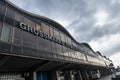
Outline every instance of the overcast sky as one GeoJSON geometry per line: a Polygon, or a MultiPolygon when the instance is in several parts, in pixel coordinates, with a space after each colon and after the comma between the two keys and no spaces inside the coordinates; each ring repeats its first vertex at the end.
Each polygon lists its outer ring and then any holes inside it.
{"type": "Polygon", "coordinates": [[[120,59],[119,61],[120,55],[120,15],[120,0],[9,0],[12,2],[16,5],[24,9],[33,13],[41,15],[47,17],[56,21],[65,27],[75,39],[79,42],[86,42],[90,44],[94,51],[99,51],[104,55],[105,55],[111,59],[112,59],[115,65],[120,65],[120,59]]]}

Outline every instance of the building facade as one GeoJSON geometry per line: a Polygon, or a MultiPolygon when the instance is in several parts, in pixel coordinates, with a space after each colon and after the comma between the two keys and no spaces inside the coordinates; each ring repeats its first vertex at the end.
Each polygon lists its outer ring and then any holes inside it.
{"type": "Polygon", "coordinates": [[[95,74],[102,73],[105,71],[109,73],[109,69],[108,71],[109,65],[113,62],[107,58],[103,56],[102,56],[100,52],[94,52],[90,46],[86,43],[80,43],[75,40],[65,28],[58,23],[52,20],[42,16],[36,15],[21,9],[13,4],[7,0],[1,0],[0,3],[0,80],[16,80],[17,78],[21,80],[73,80],[92,80],[95,72],[95,74]]]}

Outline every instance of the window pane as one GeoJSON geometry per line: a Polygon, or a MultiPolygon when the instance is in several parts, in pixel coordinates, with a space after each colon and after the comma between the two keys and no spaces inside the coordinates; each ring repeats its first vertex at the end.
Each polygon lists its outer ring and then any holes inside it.
{"type": "Polygon", "coordinates": [[[44,33],[50,35],[49,30],[49,26],[43,23],[41,23],[42,29],[44,33]]]}
{"type": "Polygon", "coordinates": [[[15,15],[15,20],[22,22],[23,22],[24,16],[23,18],[23,14],[22,16],[21,14],[16,12],[15,15]]]}
{"type": "Polygon", "coordinates": [[[38,24],[36,24],[35,28],[36,30],[41,31],[41,26],[38,24]]]}
{"type": "Polygon", "coordinates": [[[22,35],[23,31],[22,33],[22,29],[21,31],[20,29],[15,27],[14,32],[14,40],[13,38],[14,42],[13,40],[14,44],[21,45],[22,35]]]}
{"type": "Polygon", "coordinates": [[[5,14],[5,6],[0,3],[0,14],[5,14]]]}
{"type": "Polygon", "coordinates": [[[15,13],[15,11],[14,10],[9,8],[9,5],[7,9],[6,17],[14,19],[15,13]]]}
{"type": "Polygon", "coordinates": [[[25,17],[24,18],[23,22],[25,23],[25,24],[35,28],[35,26],[36,24],[31,20],[25,17]]]}
{"type": "Polygon", "coordinates": [[[35,36],[32,34],[28,32],[24,31],[23,32],[23,44],[24,46],[32,48],[36,48],[36,36],[35,36]]]}
{"type": "Polygon", "coordinates": [[[1,36],[1,40],[5,42],[8,42],[9,41],[10,33],[10,25],[4,23],[3,26],[1,36]]]}

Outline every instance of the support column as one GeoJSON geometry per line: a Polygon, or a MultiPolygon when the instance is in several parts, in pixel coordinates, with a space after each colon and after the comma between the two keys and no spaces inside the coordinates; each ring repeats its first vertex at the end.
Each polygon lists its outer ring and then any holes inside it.
{"type": "Polygon", "coordinates": [[[33,71],[33,80],[37,80],[36,76],[37,76],[35,71],[34,73],[33,71]]]}

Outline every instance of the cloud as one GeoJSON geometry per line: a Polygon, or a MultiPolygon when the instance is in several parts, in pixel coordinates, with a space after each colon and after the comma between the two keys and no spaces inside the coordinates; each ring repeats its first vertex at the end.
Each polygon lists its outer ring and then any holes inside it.
{"type": "Polygon", "coordinates": [[[101,10],[97,11],[97,13],[95,15],[95,17],[97,21],[95,25],[96,26],[100,26],[100,27],[104,25],[106,22],[108,15],[108,13],[107,12],[103,10],[101,10]]]}
{"type": "Polygon", "coordinates": [[[112,61],[113,62],[115,67],[120,66],[120,58],[119,60],[120,56],[120,52],[117,52],[115,53],[109,57],[112,61]]]}
{"type": "MultiPolygon", "coordinates": [[[[92,1],[84,0],[68,0],[70,1],[64,0],[9,0],[24,9],[33,13],[41,15],[49,18],[54,20],[58,22],[66,28],[78,42],[86,42],[90,44],[95,51],[99,51],[104,55],[110,56],[115,54],[120,52],[120,30],[120,9],[119,4],[120,6],[120,1],[118,0],[90,0],[92,1]]],[[[113,59],[112,57],[111,59],[113,59]]]]}
{"type": "Polygon", "coordinates": [[[120,45],[119,47],[120,43],[120,34],[114,34],[112,35],[106,36],[108,35],[106,35],[101,38],[100,38],[93,40],[90,42],[89,43],[95,51],[99,51],[102,52],[102,53],[107,55],[108,56],[112,55],[113,53],[120,52],[120,45]]]}

